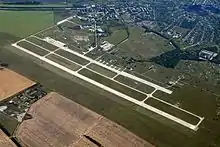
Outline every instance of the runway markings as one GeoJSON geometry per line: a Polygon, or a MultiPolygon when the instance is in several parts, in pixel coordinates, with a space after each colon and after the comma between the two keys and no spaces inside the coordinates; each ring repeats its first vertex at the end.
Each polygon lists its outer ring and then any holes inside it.
{"type": "MultiPolygon", "coordinates": [[[[98,87],[116,95],[138,105],[156,113],[173,121],[192,130],[197,131],[200,124],[204,118],[197,115],[175,106],[160,99],[152,96],[158,90],[162,91],[168,94],[172,94],[173,91],[159,85],[153,83],[141,78],[126,72],[124,69],[119,69],[112,65],[107,62],[103,61],[100,58],[98,61],[72,50],[65,46],[59,43],[56,43],[56,39],[52,42],[38,37],[36,38],[43,40],[52,45],[57,47],[56,51],[51,51],[30,41],[27,42],[45,51],[50,52],[43,56],[35,53],[31,50],[29,50],[24,47],[19,46],[19,41],[11,45],[22,51],[41,60],[58,68],[70,74],[88,82],[98,87]],[[199,119],[199,122],[195,125],[188,122],[170,114],[160,110],[150,105],[145,103],[150,97],[160,102],[168,105],[183,112],[193,116],[199,119]],[[114,89],[114,87],[108,86],[108,83],[98,82],[91,77],[85,75],[79,74],[83,70],[88,70],[98,75],[119,85],[125,87],[142,95],[146,96],[140,100],[137,98],[132,97],[132,96],[124,91],[119,92],[119,91],[114,89]],[[147,85],[154,88],[154,89],[151,93],[147,93],[125,84],[116,80],[117,76],[121,76],[125,78],[132,79],[132,80],[142,84],[147,85]],[[49,59],[46,57],[51,55],[55,55],[56,57],[63,58],[66,62],[75,64],[80,67],[76,71],[72,70],[63,64],[58,63],[54,60],[49,59]],[[88,67],[86,67],[92,64],[96,65],[104,69],[114,72],[117,75],[110,77],[106,76],[106,75],[88,67]],[[65,52],[66,55],[67,53],[74,58],[71,59],[58,53],[60,52],[65,52]],[[86,61],[86,64],[80,64],[79,60],[86,61]],[[77,57],[78,62],[76,62],[74,57],[77,57]]],[[[67,21],[72,18],[68,18],[58,23],[60,24],[67,21]]],[[[22,41],[26,41],[24,38],[22,41]]]]}

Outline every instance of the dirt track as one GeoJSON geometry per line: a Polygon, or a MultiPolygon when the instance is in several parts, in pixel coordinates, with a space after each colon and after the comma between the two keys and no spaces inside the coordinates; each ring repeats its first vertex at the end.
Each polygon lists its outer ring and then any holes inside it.
{"type": "Polygon", "coordinates": [[[90,137],[105,147],[124,147],[126,144],[126,147],[153,147],[153,146],[120,126],[101,116],[87,109],[64,97],[55,93],[50,93],[45,97],[33,104],[28,113],[34,117],[31,119],[23,122],[18,129],[16,134],[18,139],[20,140],[22,144],[28,147],[80,147],[97,147],[96,143],[85,137],[84,134],[90,137]]]}
{"type": "Polygon", "coordinates": [[[2,69],[4,70],[0,70],[0,101],[1,101],[8,98],[9,97],[29,87],[30,87],[36,83],[32,81],[12,71],[8,69],[2,69]]]}

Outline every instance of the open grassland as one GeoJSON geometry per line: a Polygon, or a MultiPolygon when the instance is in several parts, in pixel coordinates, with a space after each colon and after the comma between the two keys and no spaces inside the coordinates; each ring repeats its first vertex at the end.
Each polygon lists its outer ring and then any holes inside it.
{"type": "Polygon", "coordinates": [[[152,87],[145,84],[141,84],[143,83],[139,84],[136,88],[137,89],[144,92],[149,94],[150,93],[151,93],[156,89],[152,87]]]}
{"type": "Polygon", "coordinates": [[[44,48],[48,50],[53,51],[57,49],[57,47],[42,40],[38,39],[34,37],[30,37],[25,40],[27,40],[31,42],[44,48]]]}
{"type": "Polygon", "coordinates": [[[80,18],[74,17],[72,17],[74,18],[70,20],[71,22],[81,25],[81,24],[85,24],[85,22],[84,21],[79,19],[80,18]]]}
{"type": "Polygon", "coordinates": [[[62,42],[66,43],[68,46],[72,46],[72,47],[82,51],[87,51],[87,50],[94,41],[94,34],[89,31],[86,29],[80,29],[76,27],[76,26],[80,27],[77,24],[73,23],[66,21],[68,22],[65,22],[60,25],[59,24],[59,29],[63,30],[57,34],[55,35],[58,36],[61,38],[63,38],[62,42]],[[65,37],[62,36],[66,35],[65,36],[65,37]]]}
{"type": "Polygon", "coordinates": [[[0,21],[1,19],[0,28],[0,33],[5,33],[18,37],[25,37],[35,32],[37,32],[52,25],[53,21],[53,16],[52,12],[39,12],[33,11],[35,12],[18,11],[20,12],[14,11],[0,11],[0,21]]]}
{"type": "Polygon", "coordinates": [[[153,98],[150,98],[146,100],[145,103],[156,108],[165,112],[183,120],[194,125],[195,125],[199,122],[199,118],[196,117],[187,113],[177,109],[173,107],[159,101],[153,98]]]}
{"type": "Polygon", "coordinates": [[[203,116],[206,118],[213,119],[217,113],[219,100],[218,101],[219,98],[209,93],[198,88],[195,88],[190,85],[184,85],[183,87],[175,88],[172,94],[170,95],[168,95],[160,91],[156,91],[153,95],[154,96],[170,103],[175,105],[179,105],[182,108],[201,116],[203,116]]]}
{"type": "Polygon", "coordinates": [[[123,75],[120,75],[118,76],[114,79],[122,83],[137,89],[141,91],[146,93],[150,93],[154,91],[155,88],[152,87],[145,84],[139,82],[130,78],[122,76],[123,75]]]}
{"type": "Polygon", "coordinates": [[[109,30],[113,33],[109,36],[108,37],[104,37],[103,40],[105,40],[115,45],[119,44],[121,42],[127,38],[128,36],[127,31],[125,29],[121,28],[122,29],[114,28],[114,27],[109,30]]]}
{"type": "Polygon", "coordinates": [[[87,68],[91,69],[97,72],[99,72],[99,73],[111,78],[115,76],[117,74],[115,72],[111,71],[96,64],[93,63],[89,65],[88,64],[87,68]]]}
{"type": "Polygon", "coordinates": [[[49,53],[49,52],[39,47],[25,41],[22,41],[20,42],[16,45],[20,45],[19,46],[24,48],[41,56],[43,56],[49,53]]]}
{"type": "Polygon", "coordinates": [[[70,53],[61,49],[55,52],[56,53],[64,57],[77,63],[83,65],[85,65],[89,63],[90,62],[80,57],[70,53]]]}
{"type": "Polygon", "coordinates": [[[70,61],[63,58],[54,54],[50,54],[50,55],[45,58],[47,58],[59,64],[72,70],[75,71],[80,68],[80,66],[72,62],[70,62],[70,61]]]}
{"type": "Polygon", "coordinates": [[[165,40],[161,37],[154,34],[146,34],[142,28],[136,27],[133,27],[129,28],[130,35],[129,38],[118,46],[121,50],[119,51],[123,52],[123,55],[125,52],[125,55],[132,56],[139,55],[146,58],[147,57],[152,57],[173,49],[173,48],[169,43],[169,41],[165,40]]]}
{"type": "MultiPolygon", "coordinates": [[[[75,78],[74,80],[75,82],[66,77],[60,76],[40,66],[45,66],[43,63],[31,62],[30,58],[25,57],[23,54],[15,54],[10,51],[12,47],[0,50],[0,58],[6,62],[10,63],[10,68],[30,78],[43,84],[49,90],[57,91],[62,94],[74,101],[81,104],[110,119],[118,123],[143,138],[159,146],[166,147],[207,147],[207,146],[216,147],[218,146],[217,141],[218,143],[219,133],[220,129],[218,120],[213,120],[213,117],[209,117],[205,119],[197,133],[191,132],[183,128],[175,127],[175,125],[166,119],[162,118],[157,115],[145,110],[143,110],[138,107],[134,107],[130,105],[126,102],[118,103],[119,99],[115,96],[98,89],[92,85],[88,86],[82,81],[78,82],[75,78]],[[37,70],[38,74],[35,74],[37,70]],[[214,146],[215,143],[217,146],[214,146]],[[136,108],[135,110],[132,108],[136,108]]],[[[207,103],[205,107],[203,107],[204,111],[208,111],[207,107],[213,106],[207,103]]],[[[188,103],[191,107],[195,107],[197,105],[188,103]]],[[[201,103],[200,99],[197,103],[201,103]]]]}
{"type": "Polygon", "coordinates": [[[145,99],[146,97],[147,96],[136,91],[125,86],[115,82],[102,76],[95,73],[87,69],[83,69],[78,72],[83,75],[100,83],[107,86],[120,92],[128,95],[129,96],[133,97],[135,99],[140,100],[140,101],[145,99]]]}

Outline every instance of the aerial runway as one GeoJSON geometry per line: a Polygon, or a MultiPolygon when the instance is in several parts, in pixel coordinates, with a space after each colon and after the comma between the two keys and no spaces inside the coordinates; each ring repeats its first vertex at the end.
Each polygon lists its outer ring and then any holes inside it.
{"type": "MultiPolygon", "coordinates": [[[[80,68],[76,71],[74,71],[49,59],[45,57],[51,54],[55,54],[55,51],[51,51],[39,46],[41,49],[45,50],[45,51],[49,52],[46,56],[41,56],[29,50],[16,44],[22,41],[28,41],[25,39],[23,39],[11,45],[18,49],[47,63],[66,72],[83,80],[109,92],[142,107],[171,120],[179,124],[195,131],[197,131],[200,124],[203,120],[204,118],[187,111],[177,107],[176,108],[195,117],[199,118],[199,122],[195,125],[194,125],[183,120],[177,117],[153,107],[145,103],[125,94],[105,85],[85,76],[79,73],[80,70],[84,69],[88,69],[87,66],[92,63],[93,63],[114,72],[118,75],[116,76],[121,75],[152,87],[156,89],[150,94],[144,94],[146,95],[146,99],[145,100],[152,96],[153,99],[153,93],[158,90],[162,91],[168,94],[172,94],[172,91],[168,89],[148,81],[136,76],[126,72],[123,70],[118,70],[97,61],[75,51],[68,48],[68,47],[61,46],[57,43],[56,45],[56,40],[52,41],[54,42],[49,42],[49,41],[38,37],[34,35],[32,35],[42,40],[47,41],[55,46],[57,46],[57,50],[62,50],[86,60],[90,62],[89,63],[85,65],[78,65],[82,68],[80,68]]],[[[63,23],[73,18],[71,17],[68,18],[63,20],[57,23],[59,24],[63,23]]],[[[115,82],[113,78],[106,77],[111,80],[115,82]]],[[[28,42],[36,46],[38,46],[38,45],[35,44],[30,42],[28,42]]],[[[133,88],[126,85],[124,85],[131,89],[133,88]]],[[[98,74],[103,76],[104,77],[106,76],[99,73],[98,74]]],[[[72,61],[70,61],[76,63],[74,64],[79,64],[73,61],[72,61]]],[[[157,99],[161,102],[163,100],[157,99]]],[[[44,29],[43,31],[39,31],[41,32],[45,31],[44,29]]],[[[170,105],[169,102],[168,105],[170,105]]],[[[97,71],[92,71],[95,72],[97,71]]],[[[119,83],[122,84],[124,83],[119,83]]]]}

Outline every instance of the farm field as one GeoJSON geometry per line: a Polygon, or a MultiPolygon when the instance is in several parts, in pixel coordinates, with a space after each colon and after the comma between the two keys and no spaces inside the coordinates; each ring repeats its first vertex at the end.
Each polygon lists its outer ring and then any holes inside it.
{"type": "Polygon", "coordinates": [[[32,105],[28,113],[32,115],[33,118],[28,120],[23,121],[17,130],[16,135],[20,141],[28,147],[37,147],[41,146],[48,147],[52,145],[55,146],[79,146],[76,144],[82,144],[81,139],[87,139],[88,144],[96,144],[97,142],[101,145],[108,147],[116,146],[121,147],[126,143],[128,147],[134,145],[146,147],[154,147],[151,144],[141,139],[122,127],[99,115],[56,93],[51,93],[32,105]],[[95,142],[91,140],[97,141],[95,142]]]}
{"type": "Polygon", "coordinates": [[[5,147],[16,147],[16,146],[8,137],[1,129],[0,132],[0,146],[5,147]]]}
{"type": "MultiPolygon", "coordinates": [[[[195,114],[204,119],[201,124],[199,124],[198,130],[195,132],[170,120],[151,111],[145,109],[141,106],[134,103],[127,103],[128,101],[120,97],[93,85],[89,82],[79,79],[83,74],[77,71],[72,73],[78,77],[73,78],[69,78],[70,74],[58,69],[59,67],[52,66],[48,67],[47,63],[39,58],[40,62],[26,54],[26,52],[10,49],[20,55],[18,56],[3,49],[3,59],[5,59],[11,63],[16,64],[11,67],[25,74],[32,78],[37,79],[47,85],[49,89],[51,88],[70,96],[69,98],[86,106],[94,110],[99,113],[103,114],[122,125],[143,138],[158,145],[170,147],[177,146],[197,146],[208,145],[218,137],[217,133],[219,129],[218,124],[219,121],[216,119],[216,113],[217,107],[213,107],[211,110],[204,113],[206,105],[204,107],[202,100],[206,100],[210,99],[210,103],[208,105],[212,106],[214,102],[217,102],[217,97],[204,91],[196,92],[202,89],[188,86],[192,90],[187,93],[190,95],[195,92],[194,96],[202,99],[193,101],[193,98],[189,99],[184,99],[183,94],[178,92],[181,90],[185,91],[187,88],[187,84],[170,86],[166,83],[159,84],[153,80],[148,80],[148,78],[141,78],[142,80],[150,82],[153,86],[145,83],[146,87],[141,90],[143,83],[139,84],[136,88],[133,81],[129,82],[136,90],[144,91],[144,93],[151,94],[161,100],[169,99],[167,102],[178,107],[177,109],[181,108],[195,114]],[[42,75],[37,75],[28,69],[20,70],[27,66],[35,69],[41,69],[35,71],[42,71],[42,75]],[[39,67],[35,63],[48,69],[56,68],[55,72],[59,75],[54,75],[43,68],[39,67]],[[184,101],[184,106],[183,102],[175,101],[172,104],[173,95],[179,98],[181,94],[184,101]],[[25,63],[23,68],[18,63],[26,61],[30,61],[30,58],[33,63],[25,63]],[[165,88],[165,89],[162,95],[156,95],[160,88],[165,88]],[[63,88],[67,86],[74,87],[74,92],[63,88]],[[17,58],[21,55],[27,57],[23,59],[17,58]],[[204,94],[208,98],[206,99],[200,96],[204,94]],[[163,132],[170,134],[169,136],[164,135],[163,132]],[[64,79],[60,79],[61,72],[64,79]],[[73,93],[78,97],[71,97],[73,93]],[[124,102],[118,104],[119,99],[124,102]],[[214,133],[209,132],[208,130],[214,130],[214,133]],[[191,107],[197,107],[194,109],[188,109],[191,107]],[[169,96],[163,97],[164,93],[169,96]],[[70,79],[75,82],[69,82],[70,79]],[[12,59],[8,57],[16,57],[12,59]],[[4,57],[5,54],[9,56],[4,57]],[[101,106],[97,104],[104,104],[101,106]],[[69,83],[75,83],[73,85],[69,83]],[[154,90],[156,86],[156,92],[154,90]],[[175,140],[171,139],[175,137],[175,140]],[[47,80],[45,81],[46,76],[47,80]]],[[[102,57],[107,58],[105,62],[97,60],[95,60],[86,54],[76,54],[77,51],[73,49],[69,50],[61,46],[58,51],[64,51],[70,55],[74,55],[88,61],[90,63],[78,71],[85,71],[92,62],[106,69],[110,69],[120,75],[123,74],[127,75],[127,71],[122,72],[123,68],[118,68],[121,67],[125,67],[122,62],[115,62],[120,66],[116,68],[112,66],[108,59],[109,54],[107,53],[102,57]]],[[[97,79],[101,84],[107,85],[109,79],[105,78],[103,83],[100,82],[103,76],[98,70],[98,75],[90,72],[85,76],[91,78],[92,80],[97,79]]],[[[134,75],[136,74],[133,72],[129,72],[129,76],[134,75]]],[[[126,91],[120,91],[124,94],[130,94],[126,91]]],[[[163,105],[157,107],[162,110],[163,105]]],[[[112,86],[114,90],[116,86],[112,86]]],[[[15,43],[13,48],[16,48],[15,43]]],[[[111,82],[115,80],[110,79],[111,82]]],[[[156,80],[160,81],[158,77],[156,80]]],[[[94,52],[95,50],[90,51],[94,52]]],[[[141,102],[142,105],[144,102],[141,102]]],[[[182,83],[181,79],[180,83],[182,83]]]]}
{"type": "Polygon", "coordinates": [[[19,92],[22,91],[27,88],[32,86],[36,83],[16,73],[10,70],[6,69],[2,69],[1,71],[0,69],[0,82],[1,80],[0,89],[0,101],[2,101],[19,92]]]}
{"type": "Polygon", "coordinates": [[[123,128],[117,124],[112,122],[105,118],[102,118],[97,126],[95,127],[89,132],[88,131],[88,136],[90,136],[102,144],[102,145],[107,147],[118,146],[125,147],[123,146],[130,147],[136,146],[141,147],[153,147],[153,145],[137,137],[133,134],[127,130],[123,128]]]}

